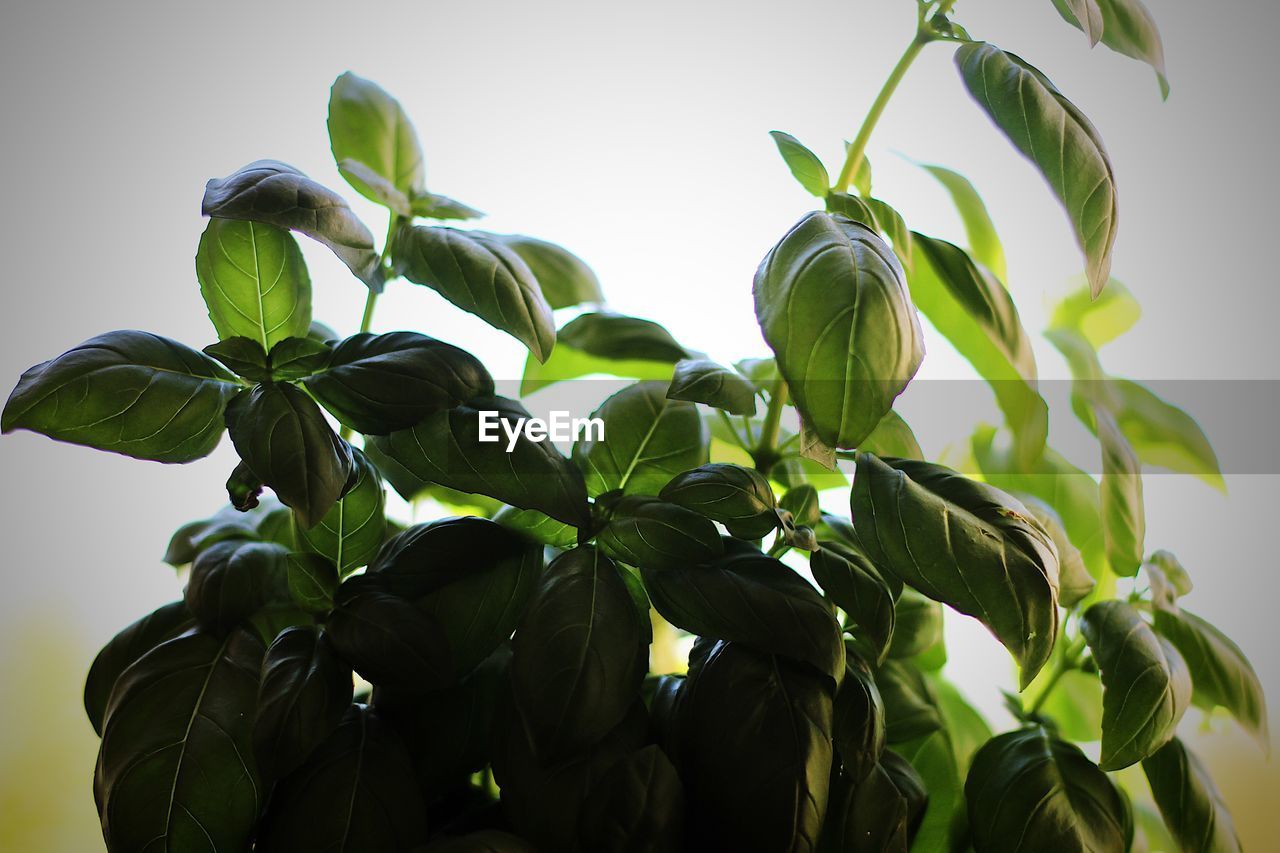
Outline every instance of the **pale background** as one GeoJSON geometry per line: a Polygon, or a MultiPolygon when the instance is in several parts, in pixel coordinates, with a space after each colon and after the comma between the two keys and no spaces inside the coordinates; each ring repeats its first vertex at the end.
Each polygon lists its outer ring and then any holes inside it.
{"type": "MultiPolygon", "coordinates": [[[[764,353],[748,293],[758,259],[810,204],[782,167],[767,131],[785,128],[813,146],[832,166],[915,24],[912,0],[745,2],[247,2],[4,3],[0,24],[0,257],[4,258],[0,321],[0,383],[9,388],[22,370],[102,331],[136,326],[200,346],[212,340],[192,271],[203,183],[260,157],[283,159],[346,194],[379,235],[385,220],[343,184],[329,158],[324,122],[328,84],[345,69],[373,78],[401,98],[424,137],[430,187],[493,213],[486,226],[565,242],[596,267],[615,308],[661,320],[681,339],[724,360],[764,353]]],[[[1274,222],[1278,6],[1259,0],[1149,0],[1165,37],[1174,94],[1162,105],[1150,69],[1088,44],[1058,19],[1049,0],[961,0],[959,17],[973,33],[1021,54],[1043,69],[1100,126],[1120,181],[1121,226],[1114,269],[1145,305],[1144,321],[1104,355],[1112,372],[1139,378],[1278,379],[1274,222]]],[[[0,440],[4,488],[0,620],[0,851],[79,851],[101,849],[89,786],[96,740],[80,708],[81,680],[96,649],[128,621],[179,595],[180,583],[158,560],[171,529],[218,506],[233,456],[225,443],[211,459],[180,468],[139,462],[19,434],[0,440]]],[[[958,239],[957,221],[940,189],[896,153],[961,169],[985,192],[1010,257],[1011,283],[1029,330],[1043,328],[1046,304],[1081,267],[1065,219],[1033,170],[1017,158],[967,98],[941,44],[912,71],[870,147],[879,195],[898,205],[914,228],[958,239]]],[[[1189,606],[1224,626],[1251,656],[1280,708],[1273,535],[1280,478],[1246,473],[1279,471],[1273,454],[1228,476],[1229,498],[1184,477],[1148,477],[1149,546],[1176,550],[1198,581],[1189,606]]],[[[1214,768],[1251,849],[1271,849],[1278,772],[1236,728],[1215,723],[1221,737],[1200,739],[1193,713],[1185,726],[1214,768]]],[[[400,284],[379,305],[378,329],[418,328],[474,350],[502,377],[519,375],[520,346],[422,289],[400,284]]],[[[998,686],[1011,684],[1007,657],[979,627],[951,619],[952,673],[983,708],[999,707],[998,686]]],[[[316,287],[316,315],[345,333],[357,326],[363,291],[326,251],[303,241],[316,287]]],[[[924,377],[971,376],[939,337],[930,333],[924,377]]],[[[934,452],[968,433],[942,413],[940,427],[914,424],[934,452]]],[[[1276,423],[1232,424],[1232,413],[1200,412],[1212,436],[1227,428],[1274,435],[1276,423]]],[[[1047,346],[1038,346],[1042,375],[1063,378],[1066,367],[1047,346]]]]}

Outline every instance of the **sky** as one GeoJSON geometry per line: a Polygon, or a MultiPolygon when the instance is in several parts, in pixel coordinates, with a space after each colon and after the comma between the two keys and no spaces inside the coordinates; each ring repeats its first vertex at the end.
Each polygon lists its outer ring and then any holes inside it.
{"type": "MultiPolygon", "coordinates": [[[[482,227],[560,241],[596,268],[612,308],[663,322],[679,340],[724,361],[767,354],[752,312],[751,277],[764,252],[813,204],[783,168],[768,131],[790,131],[837,169],[841,152],[915,25],[912,0],[753,2],[423,2],[19,3],[0,5],[0,257],[0,380],[110,328],[142,328],[200,347],[213,339],[193,271],[204,182],[258,158],[282,159],[344,194],[377,235],[386,218],[343,184],[330,157],[324,122],[329,83],[346,69],[375,80],[400,98],[424,140],[428,187],[491,213],[482,227]]],[[[1049,0],[960,0],[958,16],[973,34],[1021,55],[1043,70],[1099,127],[1118,174],[1120,221],[1114,270],[1144,306],[1141,323],[1103,353],[1110,372],[1143,380],[1280,380],[1272,202],[1280,188],[1274,164],[1277,6],[1256,0],[1149,0],[1165,38],[1173,95],[1163,103],[1151,69],[1088,43],[1059,19],[1049,0]]],[[[0,708],[0,812],[27,817],[0,823],[0,850],[87,850],[98,841],[89,785],[96,742],[76,703],[94,651],[124,624],[180,594],[181,584],[159,559],[171,530],[219,507],[234,454],[227,442],[209,459],[181,467],[144,463],[19,434],[0,439],[4,491],[0,675],[16,696],[0,708]]],[[[897,206],[914,229],[958,241],[963,235],[944,193],[915,162],[941,163],[967,174],[985,196],[1009,257],[1009,283],[1027,329],[1036,334],[1082,267],[1066,218],[1033,168],[1019,158],[965,94],[945,45],[932,45],[910,73],[868,148],[878,195],[897,206]]],[[[1274,408],[1214,410],[1195,383],[1161,385],[1200,418],[1230,465],[1226,497],[1185,476],[1147,477],[1148,545],[1176,551],[1198,583],[1187,606],[1224,626],[1252,657],[1273,695],[1280,695],[1280,672],[1267,654],[1275,645],[1273,524],[1280,467],[1268,441],[1274,408]]],[[[400,282],[379,303],[375,330],[418,329],[474,351],[499,378],[519,378],[522,347],[425,289],[400,282]]],[[[1273,786],[1277,774],[1233,728],[1217,725],[1211,761],[1252,838],[1270,838],[1259,780],[1273,786]]],[[[1004,652],[972,621],[951,618],[951,672],[983,709],[995,709],[1012,677],[1004,652]]],[[[315,316],[345,334],[358,327],[364,291],[323,248],[302,241],[315,288],[315,316]]],[[[927,450],[939,454],[966,437],[971,421],[925,410],[910,417],[927,450]]],[[[928,327],[922,379],[971,379],[970,368],[928,327]]],[[[1066,364],[1037,336],[1041,376],[1067,378],[1066,364]]],[[[1080,429],[1066,417],[1054,422],[1053,440],[1076,446],[1080,429]]],[[[996,416],[978,390],[972,415],[996,416]]]]}

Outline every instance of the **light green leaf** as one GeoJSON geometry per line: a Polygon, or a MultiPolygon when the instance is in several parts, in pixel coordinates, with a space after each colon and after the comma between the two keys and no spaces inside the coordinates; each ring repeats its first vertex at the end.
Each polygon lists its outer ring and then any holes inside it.
{"type": "Polygon", "coordinates": [[[1113,278],[1107,285],[1106,290],[1095,299],[1086,285],[1072,291],[1054,307],[1050,324],[1050,328],[1069,329],[1076,332],[1097,349],[1114,340],[1132,328],[1142,314],[1140,306],[1127,287],[1113,278]]]}
{"type": "Polygon", "coordinates": [[[334,595],[340,583],[339,571],[330,560],[316,553],[290,553],[286,559],[287,583],[291,598],[298,607],[309,613],[324,614],[332,610],[334,595]]]}
{"type": "MultiPolygon", "coordinates": [[[[398,101],[373,82],[348,72],[339,76],[331,88],[327,121],[331,148],[335,162],[341,164],[345,160],[355,160],[365,165],[402,194],[408,196],[423,189],[425,171],[422,152],[415,129],[398,101]]],[[[380,204],[384,203],[377,189],[364,182],[359,174],[343,174],[362,195],[380,204]]]]}
{"type": "Polygon", "coordinates": [[[556,244],[522,235],[487,234],[490,238],[504,244],[522,258],[533,273],[548,304],[554,309],[568,308],[585,303],[602,303],[604,298],[599,281],[593,270],[583,261],[571,252],[556,244]]]}
{"type": "Polygon", "coordinates": [[[558,548],[569,548],[577,542],[578,534],[576,528],[536,510],[521,509],[511,506],[503,506],[493,517],[494,521],[536,542],[558,548]]]}
{"type": "Polygon", "coordinates": [[[964,226],[969,252],[977,261],[990,270],[1003,282],[1008,279],[1007,264],[1003,247],[984,202],[969,180],[957,172],[938,165],[920,164],[924,169],[940,182],[949,194],[964,226]]]}
{"type": "Polygon", "coordinates": [[[830,178],[826,169],[819,158],[793,136],[781,131],[771,131],[770,133],[792,175],[807,192],[819,198],[825,197],[830,187],[830,178]]]}
{"type": "Polygon", "coordinates": [[[346,180],[361,193],[388,208],[397,216],[408,217],[414,214],[409,196],[389,180],[367,165],[355,159],[348,158],[338,162],[338,170],[346,180]]]}
{"type": "Polygon", "coordinates": [[[1100,38],[1103,44],[1117,52],[1150,65],[1156,73],[1162,96],[1167,100],[1170,90],[1166,70],[1162,40],[1153,18],[1141,0],[1054,0],[1055,5],[1066,20],[1086,33],[1094,45],[1100,38]]]}
{"type": "Polygon", "coordinates": [[[1054,4],[1066,20],[1085,33],[1091,46],[1095,46],[1103,36],[1104,26],[1102,10],[1099,5],[1102,0],[1054,0],[1054,4]]]}
{"type": "Polygon", "coordinates": [[[755,389],[751,382],[737,373],[706,359],[685,359],[677,363],[668,392],[669,399],[703,403],[723,410],[734,415],[750,416],[756,413],[756,396],[755,389]]]}
{"type": "Polygon", "coordinates": [[[1198,423],[1188,413],[1162,399],[1144,385],[1124,379],[1110,379],[1109,395],[1113,403],[1117,425],[1141,460],[1146,463],[1182,473],[1192,474],[1221,491],[1226,489],[1216,453],[1198,423]]]}
{"type": "Polygon", "coordinates": [[[859,449],[884,457],[889,456],[923,461],[924,456],[912,429],[903,418],[891,409],[873,431],[862,443],[859,449]]]}
{"type": "Polygon", "coordinates": [[[385,495],[381,478],[377,470],[359,450],[353,449],[356,477],[354,484],[315,527],[307,529],[299,527],[296,532],[299,544],[331,560],[343,575],[369,563],[376,554],[386,538],[385,495]]]}

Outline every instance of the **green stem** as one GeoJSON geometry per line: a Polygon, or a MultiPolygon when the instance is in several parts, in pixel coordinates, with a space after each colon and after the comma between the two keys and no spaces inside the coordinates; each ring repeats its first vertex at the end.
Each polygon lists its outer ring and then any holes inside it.
{"type": "Polygon", "coordinates": [[[769,406],[761,430],[760,438],[754,455],[758,462],[763,461],[768,462],[773,454],[779,433],[782,411],[788,396],[788,391],[785,381],[780,377],[775,379],[771,388],[769,406]]]}
{"type": "Polygon", "coordinates": [[[366,333],[371,330],[373,316],[379,294],[375,291],[370,289],[366,299],[359,332],[366,333]]]}
{"type": "MultiPolygon", "coordinates": [[[[374,313],[378,299],[379,293],[370,288],[365,301],[359,333],[367,333],[371,331],[374,313]]],[[[401,219],[395,212],[390,212],[387,232],[383,249],[378,261],[378,267],[384,266],[389,256],[394,235],[401,219]]],[[[354,432],[349,427],[343,426],[340,431],[340,436],[345,440],[349,440],[354,432]]]]}
{"type": "Polygon", "coordinates": [[[1066,673],[1075,668],[1073,664],[1069,664],[1066,660],[1062,660],[1056,665],[1043,689],[1027,711],[1028,715],[1034,715],[1040,710],[1051,694],[1058,683],[1066,673]]]}

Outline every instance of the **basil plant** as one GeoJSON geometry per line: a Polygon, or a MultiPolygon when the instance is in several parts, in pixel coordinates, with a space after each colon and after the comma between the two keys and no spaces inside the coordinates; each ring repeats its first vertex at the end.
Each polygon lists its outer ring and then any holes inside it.
{"type": "MultiPolygon", "coordinates": [[[[120,631],[92,662],[83,703],[101,742],[92,788],[111,853],[283,851],[760,851],[1237,851],[1241,847],[1215,781],[1175,732],[1188,707],[1221,708],[1265,742],[1265,704],[1254,668],[1224,633],[1179,605],[1192,583],[1177,557],[1145,541],[1141,467],[1150,463],[1223,483],[1212,448],[1194,421],[1141,384],[1108,376],[1097,351],[1136,320],[1137,303],[1108,273],[1118,225],[1116,179],[1099,131],[1043,72],[952,20],[953,0],[918,0],[918,29],[836,172],[790,134],[773,133],[786,167],[816,202],[763,256],[750,290],[770,357],[719,365],[651,321],[610,312],[592,269],[558,244],[471,227],[481,212],[427,188],[420,139],[398,100],[350,72],[333,83],[327,120],[333,157],[351,189],[388,210],[386,237],[378,241],[340,194],[281,161],[260,160],[207,184],[194,271],[217,339],[201,351],[149,331],[109,331],[25,372],[3,408],[3,427],[157,462],[187,464],[210,454],[226,431],[238,457],[222,508],[175,531],[164,558],[185,576],[185,594],[120,631]],[[898,83],[919,53],[945,45],[976,104],[1059,198],[1083,259],[1085,287],[1059,304],[1047,333],[1075,372],[1073,408],[1097,438],[1100,479],[1072,465],[1051,446],[1030,337],[1007,288],[1004,249],[978,192],[960,173],[930,165],[966,226],[963,246],[914,231],[874,189],[865,148],[898,83]],[[371,332],[378,294],[401,281],[427,287],[528,347],[520,396],[588,374],[627,380],[591,414],[603,427],[562,450],[519,426],[531,416],[519,399],[501,396],[487,367],[466,350],[418,331],[371,332]],[[966,475],[926,458],[895,404],[925,358],[921,312],[990,385],[1004,423],[974,426],[966,475]],[[1015,723],[995,732],[945,674],[944,620],[977,619],[1008,652],[1021,691],[1006,698],[1015,723]],[[368,292],[361,332],[343,339],[315,320],[300,238],[326,245],[368,292]],[[388,516],[386,489],[457,515],[407,526],[388,516]],[[507,431],[502,441],[481,440],[485,425],[507,431]]],[[[1150,64],[1166,86],[1159,33],[1140,0],[1053,0],[1064,18],[1094,41],[1150,64]]]]}

